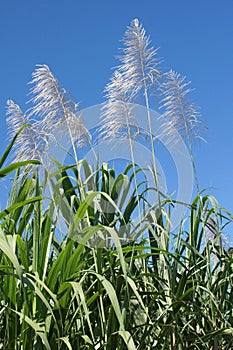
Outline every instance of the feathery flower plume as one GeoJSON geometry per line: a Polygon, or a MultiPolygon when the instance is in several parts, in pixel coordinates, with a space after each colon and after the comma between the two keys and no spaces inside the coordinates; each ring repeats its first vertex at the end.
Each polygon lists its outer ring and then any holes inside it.
{"type": "Polygon", "coordinates": [[[200,122],[198,108],[194,104],[190,102],[187,96],[190,91],[193,91],[189,88],[190,82],[186,82],[186,77],[182,77],[180,74],[171,70],[164,74],[164,82],[160,85],[162,99],[160,108],[164,109],[162,116],[165,120],[162,126],[161,135],[167,137],[169,142],[175,142],[175,137],[174,130],[178,131],[182,136],[186,139],[190,155],[193,168],[197,191],[199,192],[199,189],[197,176],[193,153],[192,142],[194,138],[199,137],[199,126],[200,122]]]}
{"type": "Polygon", "coordinates": [[[150,46],[150,41],[146,34],[145,30],[139,22],[138,19],[134,19],[131,24],[127,29],[123,38],[124,47],[122,50],[122,55],[117,57],[121,63],[113,75],[110,82],[105,89],[107,101],[104,103],[102,116],[103,126],[100,131],[101,137],[108,138],[106,137],[113,138],[115,136],[122,138],[129,136],[129,127],[133,122],[133,126],[137,124],[132,114],[132,107],[129,107],[129,104],[134,102],[141,91],[146,98],[146,107],[149,108],[148,97],[148,89],[156,85],[160,77],[160,73],[158,67],[160,61],[156,58],[157,50],[150,46]],[[124,134],[123,129],[124,131],[127,125],[128,135],[124,134]]]}
{"type": "Polygon", "coordinates": [[[67,132],[70,137],[75,153],[75,146],[82,147],[85,143],[90,141],[90,135],[85,126],[77,110],[77,105],[67,97],[65,90],[60,87],[58,82],[51,72],[48,66],[44,65],[39,65],[32,75],[32,81],[33,87],[31,90],[32,97],[30,101],[33,105],[25,114],[21,111],[20,107],[10,100],[7,103],[7,121],[10,135],[14,136],[23,125],[29,124],[16,139],[15,148],[15,160],[21,160],[38,159],[43,162],[46,153],[48,142],[56,138],[56,133],[62,133],[67,132]]]}
{"type": "Polygon", "coordinates": [[[131,112],[132,108],[129,103],[131,99],[129,95],[130,91],[130,86],[123,78],[122,74],[116,70],[110,80],[110,83],[106,85],[105,90],[107,99],[103,106],[102,110],[103,110],[101,117],[103,120],[103,126],[99,130],[102,139],[112,139],[116,138],[120,139],[131,138],[131,126],[136,124],[135,118],[131,112]],[[127,132],[125,133],[126,128],[127,132]]]}
{"type": "Polygon", "coordinates": [[[23,113],[19,106],[11,100],[7,100],[7,111],[6,111],[9,136],[13,138],[16,134],[23,126],[28,124],[28,126],[23,129],[21,133],[16,140],[14,146],[14,161],[24,161],[32,159],[40,160],[41,156],[41,152],[43,145],[41,136],[30,122],[28,115],[23,113]]]}
{"type": "Polygon", "coordinates": [[[162,99],[160,109],[161,107],[164,111],[161,117],[165,120],[162,126],[162,132],[166,136],[168,136],[169,141],[175,141],[175,137],[174,130],[178,131],[183,136],[188,139],[188,143],[192,141],[193,138],[199,137],[199,127],[198,129],[200,123],[199,114],[197,106],[190,102],[187,97],[188,93],[193,90],[189,88],[190,82],[186,82],[186,77],[182,77],[180,74],[171,70],[164,74],[164,82],[160,85],[162,99]]]}
{"type": "Polygon", "coordinates": [[[62,130],[64,133],[64,128],[68,130],[72,143],[79,145],[90,139],[90,135],[85,127],[83,122],[77,112],[77,106],[72,100],[68,99],[68,95],[65,90],[61,88],[56,78],[55,78],[47,65],[38,65],[38,66],[32,75],[33,80],[29,83],[33,85],[31,90],[33,107],[31,108],[29,116],[40,120],[42,129],[45,135],[53,135],[54,130],[62,130]]]}
{"type": "Polygon", "coordinates": [[[125,81],[127,81],[131,89],[131,100],[138,95],[138,93],[142,91],[145,94],[144,90],[156,85],[158,82],[161,76],[159,68],[160,60],[156,57],[158,48],[155,50],[150,44],[150,38],[146,34],[146,32],[141,23],[140,24],[138,19],[134,19],[131,24],[127,29],[123,38],[123,42],[125,47],[122,50],[122,55],[118,57],[121,63],[119,70],[122,74],[125,81]]]}

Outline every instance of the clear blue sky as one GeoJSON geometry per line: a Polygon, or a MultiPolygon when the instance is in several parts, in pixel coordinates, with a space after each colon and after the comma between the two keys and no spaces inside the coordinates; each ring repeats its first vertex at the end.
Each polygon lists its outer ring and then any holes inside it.
{"type": "Polygon", "coordinates": [[[133,18],[138,17],[151,37],[154,47],[160,46],[159,55],[164,59],[164,65],[186,75],[196,89],[193,95],[194,100],[201,106],[201,113],[209,129],[207,134],[208,144],[202,143],[195,150],[198,173],[201,188],[213,187],[210,192],[216,196],[221,204],[233,212],[232,196],[233,192],[233,138],[232,134],[233,120],[233,0],[197,0],[193,1],[181,0],[150,0],[144,1],[132,0],[104,1],[52,0],[8,0],[0,2],[0,79],[1,153],[7,144],[5,117],[6,100],[11,98],[24,109],[28,91],[27,83],[36,64],[41,63],[48,64],[63,86],[69,90],[74,100],[80,101],[83,108],[103,102],[103,90],[111,75],[111,69],[117,62],[114,57],[117,53],[117,48],[122,46],[119,42],[127,26],[133,18]]]}

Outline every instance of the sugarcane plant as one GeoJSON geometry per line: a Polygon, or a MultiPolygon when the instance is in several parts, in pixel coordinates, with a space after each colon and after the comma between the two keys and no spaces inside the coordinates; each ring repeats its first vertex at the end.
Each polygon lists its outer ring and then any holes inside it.
{"type": "Polygon", "coordinates": [[[142,24],[135,18],[126,30],[119,58],[120,63],[104,90],[106,98],[101,110],[100,125],[94,133],[86,129],[80,106],[71,100],[66,90],[62,88],[48,66],[39,64],[34,71],[31,83],[30,108],[25,112],[12,100],[7,101],[7,122],[11,141],[0,161],[0,181],[14,171],[14,177],[5,209],[0,212],[0,349],[69,349],[138,350],[165,349],[233,349],[232,307],[233,297],[232,249],[226,235],[227,225],[232,222],[233,216],[218,204],[214,197],[199,189],[198,179],[193,150],[193,142],[196,137],[201,138],[199,110],[188,98],[191,91],[185,77],[173,71],[164,72],[158,54],[158,50],[153,48],[142,24]],[[160,190],[157,156],[157,142],[152,125],[152,107],[161,111],[162,128],[158,131],[171,143],[175,141],[174,129],[183,137],[188,149],[196,183],[196,193],[190,203],[180,203],[160,190]],[[131,158],[123,171],[106,162],[99,164],[95,146],[102,140],[120,145],[123,139],[128,141],[131,158]],[[150,147],[151,161],[146,169],[137,164],[137,156],[134,145],[141,138],[150,147]],[[172,227],[171,216],[175,206],[183,204],[187,209],[187,213],[176,228],[172,227]],[[66,151],[70,158],[66,165],[50,156],[51,144],[66,151]],[[134,111],[137,103],[144,105],[146,110],[146,131],[141,128],[134,111]],[[85,147],[91,148],[96,160],[95,166],[88,163],[82,151],[85,147]],[[157,203],[149,203],[148,195],[152,191],[157,194],[157,203]],[[153,179],[153,186],[147,182],[146,172],[151,172],[153,179]],[[9,165],[5,165],[10,154],[14,156],[9,165]],[[67,145],[63,142],[65,133],[69,141],[67,145]]]}

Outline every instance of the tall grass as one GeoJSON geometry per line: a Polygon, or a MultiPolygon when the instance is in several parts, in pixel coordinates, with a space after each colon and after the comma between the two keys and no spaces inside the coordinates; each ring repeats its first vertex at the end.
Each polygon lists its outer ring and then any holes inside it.
{"type": "MultiPolygon", "coordinates": [[[[147,212],[147,191],[159,190],[155,175],[155,188],[149,188],[136,177],[144,170],[136,166],[132,147],[132,161],[121,174],[105,163],[94,169],[76,153],[72,123],[78,115],[73,103],[68,99],[47,66],[40,66],[34,75],[34,107],[24,114],[13,102],[9,102],[8,118],[14,137],[0,161],[0,177],[7,176],[11,171],[15,173],[6,209],[0,212],[0,349],[102,349],[107,350],[138,349],[233,349],[232,307],[233,297],[232,250],[224,241],[226,227],[233,219],[232,215],[220,206],[214,197],[199,191],[191,203],[186,203],[188,213],[176,230],[172,230],[170,220],[173,207],[180,204],[170,198],[160,199],[159,205],[147,212]],[[53,133],[52,127],[53,117],[59,123],[67,125],[74,152],[74,164],[61,164],[55,159],[55,171],[48,173],[46,168],[44,179],[39,176],[38,163],[44,163],[40,147],[46,147],[47,137],[53,133]],[[27,140],[28,133],[34,135],[36,130],[40,130],[41,141],[38,146],[39,153],[31,152],[27,142],[27,153],[23,155],[23,140],[27,140]],[[9,165],[3,166],[15,144],[20,148],[15,151],[15,161],[9,165]],[[135,227],[134,218],[140,209],[140,223],[135,227]],[[49,184],[50,199],[43,197],[49,184]],[[32,115],[39,117],[35,125],[32,115]],[[16,120],[17,116],[25,116],[16,120]]],[[[151,60],[155,52],[148,48],[149,42],[141,25],[136,19],[127,30],[125,42],[127,46],[122,65],[114,76],[121,74],[122,84],[126,84],[129,78],[138,79],[144,73],[144,80],[133,86],[130,93],[124,90],[125,97],[135,97],[141,88],[149,111],[149,89],[146,84],[162,79],[158,73],[155,62],[151,60]],[[133,50],[134,45],[145,51],[144,59],[131,77],[127,69],[138,64],[138,51],[133,50]],[[143,62],[149,64],[149,70],[140,70],[143,62]],[[135,62],[128,59],[135,54],[135,62]]],[[[189,108],[187,113],[179,116],[179,124],[184,118],[189,129],[195,115],[189,108]]],[[[79,124],[81,134],[91,143],[91,136],[85,131],[85,126],[79,124]]],[[[150,140],[153,157],[156,157],[153,136],[150,140]]],[[[155,158],[152,172],[157,173],[155,158]]],[[[117,102],[110,99],[105,106],[117,102]]],[[[111,109],[106,116],[113,117],[111,109]]],[[[191,134],[187,136],[191,147],[191,134]]],[[[132,138],[129,128],[127,137],[132,138]]],[[[170,121],[164,124],[168,129],[170,121]]],[[[168,97],[164,91],[163,96],[168,97]]]]}
{"type": "MultiPolygon", "coordinates": [[[[116,233],[122,223],[130,222],[135,206],[135,196],[129,199],[125,212],[116,210],[112,213],[95,210],[92,201],[98,193],[106,194],[106,198],[116,203],[114,185],[119,179],[114,179],[113,169],[103,170],[106,176],[101,178],[101,183],[95,185],[98,191],[86,194],[86,199],[81,201],[77,186],[72,184],[70,177],[63,166],[56,174],[55,184],[61,181],[65,196],[74,213],[72,230],[69,222],[63,240],[59,241],[56,234],[56,221],[52,220],[54,208],[54,201],[43,211],[41,200],[42,186],[38,181],[37,173],[19,182],[18,177],[13,185],[8,207],[2,214],[0,246],[1,250],[1,347],[7,349],[31,348],[38,349],[167,349],[205,349],[232,349],[232,250],[224,247],[222,229],[232,220],[232,216],[221,208],[213,197],[199,194],[189,206],[189,215],[175,233],[169,232],[169,218],[164,217],[159,224],[153,224],[153,218],[144,221],[144,226],[148,229],[156,244],[150,245],[149,239],[139,240],[122,246],[116,233]],[[98,239],[107,232],[115,244],[110,248],[103,246],[95,249],[87,245],[89,241],[98,239]],[[108,185],[111,177],[113,178],[112,188],[108,185]],[[86,220],[87,213],[90,219],[89,227],[86,220]],[[71,193],[75,199],[71,206],[71,193]]],[[[98,181],[99,177],[95,175],[92,181],[98,181]]]]}

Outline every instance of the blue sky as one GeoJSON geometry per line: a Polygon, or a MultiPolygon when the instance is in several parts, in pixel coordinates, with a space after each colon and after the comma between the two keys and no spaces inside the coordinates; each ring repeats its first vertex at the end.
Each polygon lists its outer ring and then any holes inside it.
{"type": "Polygon", "coordinates": [[[152,40],[155,47],[160,47],[159,56],[163,59],[165,67],[174,69],[187,77],[195,88],[192,99],[201,106],[202,117],[209,130],[205,133],[208,143],[201,143],[195,150],[200,188],[209,188],[208,192],[214,194],[222,205],[233,212],[233,163],[232,159],[233,141],[232,133],[233,125],[233,87],[232,83],[233,71],[233,0],[198,0],[194,1],[180,0],[152,0],[142,1],[125,0],[111,1],[39,0],[9,0],[0,2],[0,87],[1,141],[0,150],[3,151],[7,144],[5,117],[6,100],[11,98],[24,109],[29,87],[27,83],[31,78],[31,74],[37,64],[45,63],[49,66],[62,85],[67,88],[75,101],[80,102],[83,108],[103,102],[103,90],[111,75],[113,66],[117,64],[114,56],[118,53],[117,49],[122,46],[120,40],[126,28],[135,17],[139,18],[152,40]]]}

